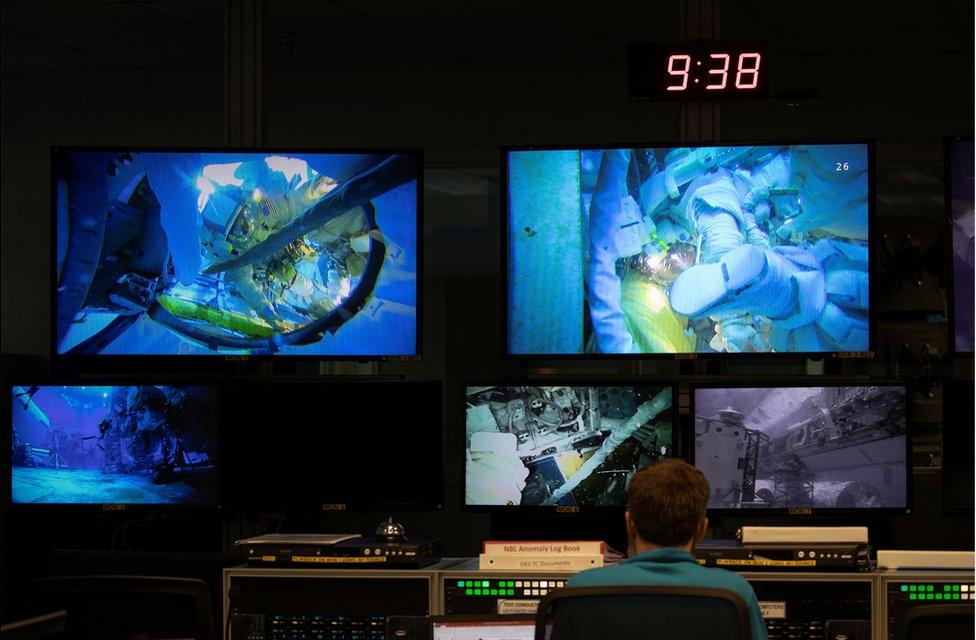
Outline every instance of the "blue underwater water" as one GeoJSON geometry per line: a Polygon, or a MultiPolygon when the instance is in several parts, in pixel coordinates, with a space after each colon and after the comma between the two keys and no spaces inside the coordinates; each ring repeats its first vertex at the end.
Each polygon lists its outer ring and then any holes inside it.
{"type": "MultiPolygon", "coordinates": [[[[361,311],[352,315],[333,333],[295,343],[276,337],[322,316],[322,312],[300,308],[298,316],[275,299],[267,302],[289,326],[268,328],[254,347],[201,338],[173,324],[167,325],[138,308],[123,330],[110,331],[130,311],[106,305],[104,297],[114,300],[105,280],[83,285],[92,289],[84,299],[58,341],[58,352],[116,355],[190,355],[277,354],[312,356],[401,356],[416,354],[418,234],[417,179],[411,179],[371,199],[387,252],[370,297],[361,311]]],[[[231,311],[248,322],[266,322],[269,311],[245,302],[235,293],[249,276],[205,275],[208,262],[202,247],[202,233],[218,196],[226,203],[271,196],[295,199],[287,179],[303,181],[326,175],[341,184],[385,159],[384,154],[142,152],[129,154],[109,183],[108,199],[118,197],[120,183],[143,176],[159,206],[159,226],[142,226],[149,245],[164,247],[169,265],[153,296],[168,294],[210,307],[212,311],[231,311]],[[274,171],[265,168],[266,158],[279,156],[308,166],[298,179],[285,171],[285,179],[273,179],[274,171]],[[213,181],[213,173],[205,173],[215,165],[232,165],[232,169],[221,174],[227,181],[213,181]]],[[[103,194],[104,185],[72,185],[58,184],[57,252],[59,274],[71,247],[78,248],[80,234],[71,235],[91,224],[74,206],[74,199],[87,196],[86,188],[103,194]]],[[[103,247],[95,244],[79,257],[80,262],[98,260],[100,272],[120,259],[106,248],[113,237],[110,214],[103,247]]],[[[102,165],[111,154],[71,151],[70,162],[102,165]]],[[[181,318],[197,329],[222,335],[241,336],[223,326],[217,329],[194,316],[181,318]]],[[[211,223],[230,233],[233,204],[211,223]]],[[[72,304],[66,282],[59,282],[57,305],[67,308],[72,304]]],[[[306,261],[305,273],[321,269],[325,281],[325,266],[306,261]]],[[[107,282],[116,285],[116,275],[107,282]]],[[[97,173],[94,182],[104,180],[97,173]]],[[[134,251],[126,247],[125,256],[134,251]]]]}
{"type": "Polygon", "coordinates": [[[507,351],[514,355],[532,355],[790,352],[795,353],[864,352],[870,348],[869,199],[871,177],[867,144],[861,143],[811,145],[533,150],[512,150],[507,156],[507,351]]]}

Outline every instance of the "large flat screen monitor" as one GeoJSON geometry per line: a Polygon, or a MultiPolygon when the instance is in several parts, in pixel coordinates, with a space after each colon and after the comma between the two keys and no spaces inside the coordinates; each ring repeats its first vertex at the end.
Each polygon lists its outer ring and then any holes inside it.
{"type": "Polygon", "coordinates": [[[779,386],[697,387],[693,390],[692,409],[694,420],[693,461],[707,478],[711,487],[710,510],[762,511],[795,514],[830,512],[908,511],[911,503],[910,468],[906,387],[898,384],[850,384],[779,386]]]}
{"type": "Polygon", "coordinates": [[[16,385],[6,389],[10,395],[10,471],[11,503],[18,504],[139,506],[143,505],[190,506],[216,506],[219,501],[218,466],[218,391],[214,385],[173,386],[159,385],[85,385],[74,383],[66,385],[16,385]]]}
{"type": "Polygon", "coordinates": [[[422,159],[420,152],[309,152],[292,150],[102,149],[54,149],[52,156],[55,218],[54,267],[54,352],[60,356],[308,356],[322,359],[404,357],[418,356],[419,292],[421,257],[419,232],[422,159]]]}
{"type": "Polygon", "coordinates": [[[967,138],[950,138],[946,140],[946,151],[945,158],[947,187],[946,191],[951,235],[951,279],[952,289],[950,314],[954,351],[961,353],[972,353],[974,349],[974,272],[976,265],[974,254],[974,141],[971,136],[967,138]]]}
{"type": "Polygon", "coordinates": [[[387,509],[437,510],[443,505],[443,426],[442,385],[441,381],[335,380],[310,382],[228,384],[223,387],[224,418],[234,434],[229,446],[231,471],[228,493],[235,508],[262,511],[365,511],[387,509]]]}
{"type": "Polygon", "coordinates": [[[540,382],[514,385],[468,384],[465,388],[465,507],[483,509],[517,509],[560,512],[624,510],[628,485],[631,474],[648,463],[674,455],[674,387],[669,383],[612,383],[596,384],[540,382]]]}
{"type": "Polygon", "coordinates": [[[505,337],[508,355],[523,358],[576,357],[630,357],[672,354],[707,354],[868,352],[871,347],[870,260],[873,179],[872,144],[860,143],[652,147],[514,148],[503,151],[505,197],[503,261],[507,315],[505,337]]]}

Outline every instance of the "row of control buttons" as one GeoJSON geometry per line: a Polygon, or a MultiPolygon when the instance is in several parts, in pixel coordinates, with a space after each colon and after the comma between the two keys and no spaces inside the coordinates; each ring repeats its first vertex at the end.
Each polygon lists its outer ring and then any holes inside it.
{"type": "Polygon", "coordinates": [[[900,584],[898,590],[909,600],[943,600],[976,600],[976,585],[964,584],[938,583],[940,584],[900,584]]]}
{"type": "Polygon", "coordinates": [[[389,556],[393,555],[396,556],[400,556],[404,555],[404,550],[383,550],[379,548],[373,549],[369,548],[365,548],[363,551],[364,555],[375,555],[377,556],[382,555],[389,556]]]}
{"type": "Polygon", "coordinates": [[[465,588],[464,595],[485,596],[513,596],[517,595],[528,596],[545,596],[550,590],[565,587],[565,580],[541,580],[539,581],[498,581],[498,588],[491,587],[491,581],[458,581],[457,586],[465,588]]]}
{"type": "Polygon", "coordinates": [[[335,640],[341,638],[349,640],[384,640],[386,636],[385,629],[385,618],[381,616],[371,616],[364,618],[352,618],[344,616],[304,615],[293,615],[271,614],[267,631],[259,636],[268,640],[335,640]]]}
{"type": "MultiPolygon", "coordinates": [[[[820,552],[818,557],[825,559],[830,559],[851,558],[850,554],[832,553],[828,553],[820,552]]],[[[818,552],[811,550],[808,552],[801,551],[797,551],[797,557],[801,559],[807,558],[812,559],[816,559],[818,556],[818,552]]]]}
{"type": "Polygon", "coordinates": [[[976,593],[921,593],[909,593],[909,600],[976,600],[976,593]]]}
{"type": "Polygon", "coordinates": [[[515,587],[518,588],[561,588],[565,586],[565,581],[549,581],[544,580],[540,581],[515,581],[515,587]]]}
{"type": "Polygon", "coordinates": [[[513,596],[517,593],[512,589],[490,589],[486,588],[482,589],[476,588],[469,588],[465,589],[465,595],[486,596],[513,596]]]}
{"type": "Polygon", "coordinates": [[[976,592],[976,585],[960,584],[942,584],[940,589],[936,589],[936,586],[931,584],[924,585],[906,584],[902,584],[899,591],[906,592],[931,592],[940,590],[946,592],[976,592]]]}

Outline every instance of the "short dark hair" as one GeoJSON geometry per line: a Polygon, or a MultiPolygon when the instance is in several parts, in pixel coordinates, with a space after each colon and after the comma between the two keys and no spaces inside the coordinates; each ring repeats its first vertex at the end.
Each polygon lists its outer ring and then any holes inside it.
{"type": "Polygon", "coordinates": [[[668,459],[647,465],[635,473],[631,480],[628,492],[628,508],[632,524],[640,538],[649,543],[661,546],[682,546],[692,540],[706,514],[706,509],[710,494],[710,487],[703,473],[692,465],[676,459],[668,459]]]}

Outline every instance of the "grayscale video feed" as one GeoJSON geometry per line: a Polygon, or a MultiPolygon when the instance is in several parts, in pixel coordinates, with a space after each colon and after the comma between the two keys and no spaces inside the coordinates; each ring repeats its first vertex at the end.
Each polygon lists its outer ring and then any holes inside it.
{"type": "Polygon", "coordinates": [[[907,504],[907,428],[905,386],[834,386],[830,387],[696,388],[694,399],[695,440],[694,445],[695,464],[706,476],[711,486],[710,509],[800,508],[849,509],[904,508],[907,504]]]}

